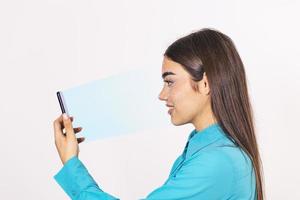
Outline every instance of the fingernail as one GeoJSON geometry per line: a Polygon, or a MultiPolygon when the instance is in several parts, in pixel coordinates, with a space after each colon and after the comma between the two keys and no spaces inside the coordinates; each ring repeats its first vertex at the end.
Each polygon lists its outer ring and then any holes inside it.
{"type": "Polygon", "coordinates": [[[66,121],[68,119],[68,115],[65,113],[64,112],[63,117],[66,121]]]}

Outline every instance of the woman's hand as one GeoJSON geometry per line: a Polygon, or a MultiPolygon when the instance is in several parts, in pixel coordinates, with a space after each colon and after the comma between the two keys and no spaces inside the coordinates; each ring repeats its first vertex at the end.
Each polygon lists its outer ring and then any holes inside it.
{"type": "Polygon", "coordinates": [[[68,117],[67,114],[63,114],[59,117],[53,122],[54,128],[55,144],[61,160],[64,165],[71,157],[72,157],[79,154],[79,143],[83,142],[85,138],[84,137],[80,138],[76,138],[75,134],[81,131],[83,127],[78,127],[73,129],[72,123],[73,119],[73,117],[68,117]],[[63,133],[63,129],[65,129],[65,134],[63,133]]]}

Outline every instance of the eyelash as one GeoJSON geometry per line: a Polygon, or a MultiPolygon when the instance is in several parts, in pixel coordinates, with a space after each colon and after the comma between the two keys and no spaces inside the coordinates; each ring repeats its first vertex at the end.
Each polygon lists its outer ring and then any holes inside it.
{"type": "Polygon", "coordinates": [[[172,85],[173,81],[165,80],[164,82],[168,84],[168,86],[170,86],[169,83],[171,83],[172,85]]]}

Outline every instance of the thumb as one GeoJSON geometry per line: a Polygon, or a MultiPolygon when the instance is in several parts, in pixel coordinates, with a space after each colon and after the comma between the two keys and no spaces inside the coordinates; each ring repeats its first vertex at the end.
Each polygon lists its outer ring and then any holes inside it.
{"type": "Polygon", "coordinates": [[[71,120],[65,112],[63,115],[63,122],[66,132],[66,137],[71,139],[76,138],[73,128],[71,120]]]}

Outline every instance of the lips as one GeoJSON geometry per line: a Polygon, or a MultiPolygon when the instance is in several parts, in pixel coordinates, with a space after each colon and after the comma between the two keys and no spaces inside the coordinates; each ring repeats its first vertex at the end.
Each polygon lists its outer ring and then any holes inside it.
{"type": "Polygon", "coordinates": [[[171,115],[173,111],[174,107],[174,106],[167,104],[165,105],[171,109],[168,110],[168,114],[170,114],[171,115]]]}
{"type": "Polygon", "coordinates": [[[170,114],[171,115],[173,111],[173,108],[172,108],[168,110],[168,114],[170,114]]]}

